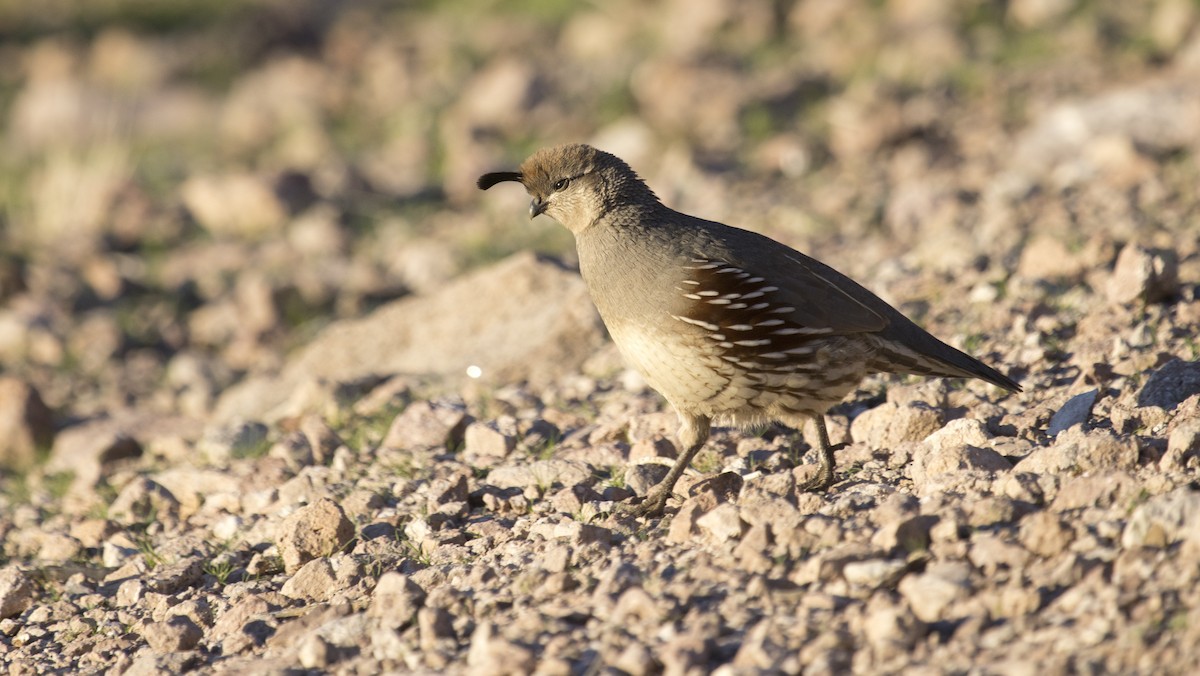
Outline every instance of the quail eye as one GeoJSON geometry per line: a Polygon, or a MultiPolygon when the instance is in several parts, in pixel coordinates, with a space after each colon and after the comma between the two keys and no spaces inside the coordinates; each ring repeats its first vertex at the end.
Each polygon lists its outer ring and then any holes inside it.
{"type": "Polygon", "coordinates": [[[570,179],[566,178],[557,180],[553,187],[555,191],[560,191],[566,188],[570,184],[570,179]]]}

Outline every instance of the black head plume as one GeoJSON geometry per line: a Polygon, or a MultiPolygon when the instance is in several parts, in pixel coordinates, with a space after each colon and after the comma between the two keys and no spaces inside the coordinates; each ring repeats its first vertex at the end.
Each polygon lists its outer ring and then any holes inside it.
{"type": "Polygon", "coordinates": [[[522,175],[518,172],[495,172],[482,175],[477,181],[477,186],[483,190],[487,190],[498,183],[507,181],[522,182],[522,175]]]}

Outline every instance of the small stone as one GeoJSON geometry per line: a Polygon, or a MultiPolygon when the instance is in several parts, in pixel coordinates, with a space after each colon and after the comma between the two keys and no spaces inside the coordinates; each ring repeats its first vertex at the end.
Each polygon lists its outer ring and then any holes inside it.
{"type": "Polygon", "coordinates": [[[1056,436],[1061,432],[1073,426],[1086,424],[1090,416],[1098,395],[1098,390],[1094,389],[1077,395],[1068,400],[1051,418],[1046,431],[1049,436],[1056,436]]]}
{"type": "Polygon", "coordinates": [[[25,574],[17,568],[9,566],[0,570],[0,619],[15,617],[32,606],[33,600],[34,586],[25,574]]]}
{"type": "Polygon", "coordinates": [[[147,582],[147,586],[150,590],[160,594],[175,594],[197,585],[203,580],[205,560],[199,556],[188,556],[177,560],[170,560],[174,557],[168,557],[168,562],[154,568],[147,582]]]}
{"type": "Polygon", "coordinates": [[[337,647],[332,645],[320,635],[314,633],[303,638],[297,652],[297,658],[303,668],[311,670],[322,670],[337,661],[337,647]]]}
{"type": "Polygon", "coordinates": [[[1153,303],[1174,297],[1178,292],[1178,260],[1176,254],[1170,250],[1147,249],[1135,244],[1129,244],[1122,249],[1118,257],[1107,287],[1108,299],[1114,304],[1125,304],[1139,301],[1153,303]]]}
{"type": "Polygon", "coordinates": [[[1121,439],[1105,428],[1085,431],[1081,426],[1074,426],[1060,432],[1052,446],[1035,448],[1033,452],[1017,463],[1014,469],[1019,472],[1028,472],[1036,474],[1060,474],[1070,472],[1084,472],[1112,468],[1128,468],[1136,465],[1139,454],[1137,443],[1132,439],[1121,439]]]}
{"type": "Polygon", "coordinates": [[[592,475],[589,466],[578,461],[553,458],[532,462],[524,461],[517,463],[501,465],[492,469],[488,474],[485,484],[499,488],[519,488],[524,489],[533,488],[549,490],[557,485],[568,487],[590,482],[592,475]]]}
{"type": "Polygon", "coordinates": [[[943,414],[939,409],[935,409],[923,402],[913,402],[903,406],[890,402],[886,403],[864,412],[853,420],[850,430],[853,439],[866,444],[873,449],[887,449],[905,441],[920,441],[943,427],[943,414]]]}
{"type": "Polygon", "coordinates": [[[502,458],[506,457],[513,451],[517,444],[516,419],[510,419],[506,421],[483,422],[479,420],[467,426],[465,432],[465,452],[469,454],[502,458]]]}
{"type": "Polygon", "coordinates": [[[146,591],[146,586],[142,580],[136,578],[123,581],[118,587],[115,599],[117,606],[126,608],[134,606],[141,601],[146,591]]]}
{"type": "Polygon", "coordinates": [[[449,449],[456,449],[463,445],[465,430],[471,421],[461,400],[442,399],[433,401],[417,401],[406,408],[402,413],[395,417],[381,445],[385,447],[405,449],[443,447],[449,449]]]}
{"type": "Polygon", "coordinates": [[[352,540],[355,534],[354,526],[346,517],[340,506],[328,498],[322,498],[316,502],[301,508],[284,519],[277,529],[277,542],[287,573],[294,574],[304,564],[319,557],[329,556],[340,549],[352,540]]]}
{"type": "Polygon", "coordinates": [[[745,531],[746,525],[741,519],[736,506],[728,502],[723,502],[710,511],[699,517],[696,521],[696,525],[715,543],[721,543],[740,538],[745,531]]]}
{"type": "Polygon", "coordinates": [[[619,626],[631,627],[638,625],[656,626],[662,621],[663,609],[650,593],[640,586],[632,586],[622,592],[618,598],[612,612],[612,621],[619,626]]]}
{"type": "Polygon", "coordinates": [[[368,611],[368,616],[380,618],[386,622],[389,627],[398,628],[415,621],[417,611],[423,606],[426,596],[424,590],[407,575],[395,571],[386,573],[380,577],[372,594],[371,604],[368,611]]]}
{"type": "Polygon", "coordinates": [[[670,526],[666,538],[668,543],[680,544],[687,543],[697,531],[697,521],[704,513],[703,507],[694,499],[689,499],[682,505],[680,509],[671,519],[670,526]]]}
{"type": "Polygon", "coordinates": [[[36,388],[21,380],[6,376],[0,378],[0,466],[21,471],[29,468],[37,461],[39,454],[49,451],[54,435],[54,431],[51,411],[45,404],[36,388]]]}
{"type": "Polygon", "coordinates": [[[1046,511],[1041,511],[1032,514],[1023,519],[1020,526],[1019,537],[1022,544],[1025,548],[1037,555],[1049,558],[1057,555],[1066,550],[1074,538],[1074,531],[1063,523],[1056,514],[1046,511]]]}
{"type": "Polygon", "coordinates": [[[910,475],[918,488],[945,474],[967,470],[979,470],[991,472],[1011,470],[1011,465],[1003,456],[986,446],[990,437],[983,423],[973,419],[960,419],[949,422],[945,427],[930,435],[915,449],[913,461],[909,466],[910,475]]]}
{"type": "Polygon", "coordinates": [[[669,467],[658,463],[643,462],[629,465],[626,470],[624,480],[627,488],[633,492],[635,496],[643,497],[648,495],[653,488],[665,478],[669,471],[669,467]]]}
{"type": "Polygon", "coordinates": [[[109,507],[109,516],[116,522],[127,526],[145,522],[149,519],[178,519],[180,512],[180,503],[172,493],[164,487],[151,479],[143,477],[135,479],[124,487],[109,507]]]}
{"type": "Polygon", "coordinates": [[[848,562],[842,567],[842,574],[846,581],[853,584],[872,589],[886,587],[890,588],[898,582],[907,569],[907,563],[901,560],[887,559],[869,559],[871,560],[848,562]]]}
{"type": "Polygon", "coordinates": [[[532,673],[536,662],[534,653],[527,648],[507,640],[500,636],[491,622],[485,620],[479,623],[472,635],[467,655],[468,673],[484,675],[527,674],[532,673]]]}
{"type": "Polygon", "coordinates": [[[218,616],[210,632],[210,641],[223,641],[232,636],[249,634],[246,627],[256,620],[267,616],[272,610],[272,606],[265,600],[257,595],[249,595],[238,600],[231,605],[218,616]]]}
{"type": "Polygon", "coordinates": [[[290,598],[319,602],[327,600],[338,587],[336,576],[328,558],[323,557],[309,561],[299,568],[280,588],[280,593],[290,598]]]}
{"type": "Polygon", "coordinates": [[[1170,433],[1168,438],[1167,451],[1160,460],[1159,467],[1163,472],[1193,470],[1200,466],[1200,419],[1193,418],[1178,424],[1170,433]]]}
{"type": "Polygon", "coordinates": [[[440,644],[447,639],[452,639],[456,636],[451,616],[444,608],[427,606],[420,609],[417,614],[419,642],[422,650],[428,652],[437,650],[440,644]]]}
{"type": "Polygon", "coordinates": [[[224,426],[209,428],[196,444],[196,451],[209,462],[215,465],[224,466],[234,459],[252,457],[266,449],[268,429],[265,424],[258,422],[236,421],[224,426]]]}
{"type": "Polygon", "coordinates": [[[650,437],[639,439],[632,444],[629,454],[629,461],[635,463],[646,458],[663,458],[676,459],[679,451],[670,439],[661,435],[654,435],[650,437]]]}
{"type": "Polygon", "coordinates": [[[175,615],[162,622],[151,623],[143,627],[140,633],[154,651],[161,654],[190,650],[194,648],[203,637],[203,630],[185,615],[175,615]]]}
{"type": "Polygon", "coordinates": [[[867,641],[875,653],[880,657],[885,659],[906,653],[924,636],[928,629],[924,623],[915,617],[913,613],[902,605],[887,600],[886,596],[874,595],[867,605],[863,628],[867,641]]]}
{"type": "Polygon", "coordinates": [[[647,648],[639,642],[633,641],[617,656],[612,666],[619,670],[632,676],[649,676],[660,672],[660,668],[657,662],[647,648]]]}
{"type": "Polygon", "coordinates": [[[1153,496],[1136,508],[1130,516],[1121,537],[1121,543],[1124,548],[1143,547],[1165,548],[1184,539],[1191,539],[1200,545],[1200,492],[1184,486],[1162,495],[1153,496]]]}
{"type": "Polygon", "coordinates": [[[968,594],[970,587],[970,570],[968,564],[961,562],[943,562],[939,561],[929,565],[924,573],[906,576],[899,584],[898,589],[912,608],[915,615],[925,622],[935,622],[948,618],[947,610],[968,594]]]}
{"type": "Polygon", "coordinates": [[[289,468],[295,470],[315,463],[314,453],[307,437],[299,431],[293,431],[286,434],[274,443],[267,452],[268,457],[283,460],[289,468]]]}
{"type": "Polygon", "coordinates": [[[554,493],[550,498],[550,503],[557,512],[573,515],[581,514],[585,505],[602,499],[600,495],[585,485],[579,484],[564,488],[554,493]]]}
{"type": "Polygon", "coordinates": [[[287,209],[264,177],[246,173],[229,173],[215,176],[193,176],[183,183],[180,192],[184,205],[202,227],[216,235],[231,235],[239,237],[254,238],[279,230],[287,220],[287,209]]]}
{"type": "Polygon", "coordinates": [[[1193,395],[1200,393],[1200,361],[1186,362],[1176,358],[1166,363],[1152,374],[1138,394],[1137,399],[1138,406],[1145,407],[1155,406],[1168,411],[1173,410],[1181,403],[1193,395]]]}
{"type": "Polygon", "coordinates": [[[553,530],[553,537],[564,539],[575,545],[583,545],[595,543],[607,546],[611,543],[612,533],[609,529],[572,520],[566,520],[555,526],[553,530]]]}

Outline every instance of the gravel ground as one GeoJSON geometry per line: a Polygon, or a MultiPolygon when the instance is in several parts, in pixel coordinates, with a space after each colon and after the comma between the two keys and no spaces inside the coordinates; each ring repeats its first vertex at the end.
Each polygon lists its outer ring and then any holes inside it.
{"type": "Polygon", "coordinates": [[[11,673],[354,673],[407,672],[583,674],[800,673],[1200,673],[1200,9],[1186,0],[1111,6],[1069,2],[705,2],[577,6],[568,2],[419,6],[180,2],[174,14],[119,1],[68,16],[0,6],[0,223],[0,661],[11,673]],[[479,197],[474,177],[517,162],[534,147],[583,140],[625,157],[674,208],[770,234],[850,274],[940,337],[1013,375],[1026,391],[1011,395],[980,382],[871,377],[829,415],[838,482],[823,494],[795,490],[815,469],[813,429],[716,429],[660,519],[629,519],[613,508],[646,493],[677,457],[674,414],[619,360],[573,270],[570,236],[544,218],[527,223],[519,190],[479,197]]]}

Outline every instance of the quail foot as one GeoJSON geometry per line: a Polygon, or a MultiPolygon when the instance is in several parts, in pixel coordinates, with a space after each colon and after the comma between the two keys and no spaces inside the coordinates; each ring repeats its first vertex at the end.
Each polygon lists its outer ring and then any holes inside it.
{"type": "Polygon", "coordinates": [[[622,355],[675,410],[680,422],[678,435],[683,451],[663,481],[632,511],[640,516],[661,514],[678,479],[707,439],[712,421],[742,426],[778,421],[795,427],[812,418],[820,440],[818,473],[801,488],[821,491],[833,483],[834,458],[823,416],[869,374],[880,372],[981,379],[1012,392],[1021,390],[1014,380],[932,336],[871,292],[830,267],[763,235],[677,212],[664,205],[636,173],[620,158],[587,145],[572,144],[538,150],[516,170],[485,174],[477,181],[481,190],[506,181],[520,182],[531,196],[530,218],[545,214],[568,228],[575,237],[581,274],[602,319],[622,355]]]}

